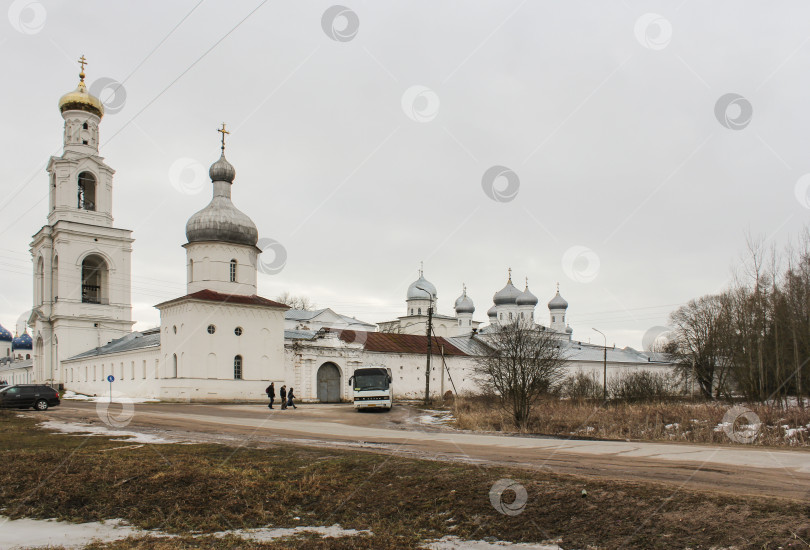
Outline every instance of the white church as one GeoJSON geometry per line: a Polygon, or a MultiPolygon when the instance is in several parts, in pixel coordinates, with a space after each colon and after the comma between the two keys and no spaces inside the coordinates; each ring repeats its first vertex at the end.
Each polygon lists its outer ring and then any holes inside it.
{"type": "MultiPolygon", "coordinates": [[[[259,295],[257,285],[258,232],[254,222],[230,200],[237,172],[225,157],[225,127],[221,131],[221,157],[209,167],[213,195],[210,203],[190,217],[186,225],[186,294],[156,305],[160,313],[160,326],[150,330],[132,331],[131,278],[132,231],[113,226],[113,171],[99,154],[99,128],[104,112],[103,104],[86,89],[83,57],[79,86],[59,99],[59,108],[64,121],[63,154],[48,161],[49,211],[46,224],[35,234],[30,245],[34,271],[33,307],[28,318],[30,359],[0,361],[0,379],[55,384],[82,394],[102,395],[110,391],[107,376],[115,376],[114,391],[127,396],[179,401],[262,400],[269,381],[295,387],[298,399],[333,403],[350,399],[347,381],[357,367],[374,365],[390,367],[394,375],[393,387],[398,397],[417,397],[423,392],[428,338],[426,334],[429,315],[433,328],[431,388],[437,394],[478,390],[472,371],[477,356],[487,352],[486,335],[517,319],[527,319],[556,334],[567,349],[568,369],[601,372],[604,347],[574,341],[566,319],[568,305],[558,291],[549,303],[549,325],[539,325],[534,314],[539,301],[526,285],[523,292],[513,285],[510,271],[506,286],[495,294],[486,325],[473,319],[475,308],[464,287],[450,314],[438,313],[438,290],[420,273],[408,289],[403,316],[374,325],[327,309],[303,312],[259,295]]],[[[608,376],[630,369],[670,370],[671,365],[631,348],[607,348],[608,376]]]]}

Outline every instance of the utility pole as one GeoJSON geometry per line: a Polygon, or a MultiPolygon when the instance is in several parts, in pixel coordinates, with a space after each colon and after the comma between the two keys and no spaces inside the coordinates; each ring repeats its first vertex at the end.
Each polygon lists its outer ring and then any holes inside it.
{"type": "Polygon", "coordinates": [[[430,400],[430,387],[431,365],[432,337],[432,322],[433,308],[432,295],[431,297],[431,302],[428,311],[428,320],[426,333],[427,335],[427,356],[426,361],[425,384],[425,395],[424,399],[425,405],[428,405],[430,400]]]}
{"type": "Polygon", "coordinates": [[[597,329],[593,328],[591,329],[602,335],[604,339],[603,358],[603,401],[606,402],[607,400],[606,369],[607,361],[606,362],[607,353],[606,338],[605,334],[597,329]]]}
{"type": "Polygon", "coordinates": [[[428,309],[428,320],[426,329],[427,343],[426,372],[425,370],[425,389],[424,404],[428,406],[430,399],[430,387],[431,365],[432,337],[432,321],[434,298],[433,294],[429,291],[422,287],[416,286],[417,289],[421,290],[427,294],[430,301],[428,309]]]}

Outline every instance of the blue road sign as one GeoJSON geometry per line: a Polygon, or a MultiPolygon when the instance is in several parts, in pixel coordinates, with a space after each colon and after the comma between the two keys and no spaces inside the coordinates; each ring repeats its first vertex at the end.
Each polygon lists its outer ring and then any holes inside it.
{"type": "Polygon", "coordinates": [[[113,375],[108,375],[107,380],[108,382],[112,383],[115,379],[113,375]]]}

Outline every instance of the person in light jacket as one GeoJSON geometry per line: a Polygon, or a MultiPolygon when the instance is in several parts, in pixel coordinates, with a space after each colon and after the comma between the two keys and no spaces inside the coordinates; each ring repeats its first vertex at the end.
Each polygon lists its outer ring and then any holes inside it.
{"type": "Polygon", "coordinates": [[[287,394],[286,385],[282,385],[279,392],[280,399],[281,405],[281,409],[284,410],[287,408],[287,394]]]}

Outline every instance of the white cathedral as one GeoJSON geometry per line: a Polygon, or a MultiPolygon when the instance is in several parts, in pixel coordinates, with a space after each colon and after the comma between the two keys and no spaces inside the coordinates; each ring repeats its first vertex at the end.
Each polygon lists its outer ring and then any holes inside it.
{"type": "MultiPolygon", "coordinates": [[[[132,231],[113,226],[113,171],[99,154],[99,126],[104,114],[103,104],[86,89],[83,59],[78,87],[60,98],[59,108],[64,121],[64,153],[48,162],[49,208],[47,222],[34,236],[30,246],[34,269],[33,307],[27,322],[31,333],[32,360],[0,362],[0,379],[55,384],[82,394],[102,395],[111,390],[106,377],[114,376],[113,391],[126,396],[185,401],[261,400],[268,382],[295,387],[299,399],[328,402],[351,399],[346,381],[357,367],[374,365],[392,368],[396,396],[417,397],[424,388],[427,321],[430,314],[434,337],[430,387],[437,394],[477,390],[473,369],[476,357],[486,352],[486,334],[518,318],[534,321],[538,299],[526,286],[523,292],[513,285],[510,272],[506,285],[494,295],[486,326],[473,319],[475,308],[464,287],[451,316],[436,312],[438,293],[422,272],[408,289],[404,316],[374,325],[324,309],[311,312],[298,310],[260,296],[257,287],[257,226],[230,199],[237,171],[225,158],[225,129],[222,125],[221,156],[209,169],[214,194],[209,204],[190,217],[186,225],[186,295],[158,304],[160,327],[132,332],[131,275],[132,231]]],[[[543,329],[554,331],[568,350],[569,369],[601,371],[603,347],[574,341],[566,321],[567,302],[560,296],[559,288],[549,303],[549,325],[543,329]]],[[[608,367],[613,374],[629,368],[667,369],[671,366],[633,348],[608,349],[608,367]]]]}

